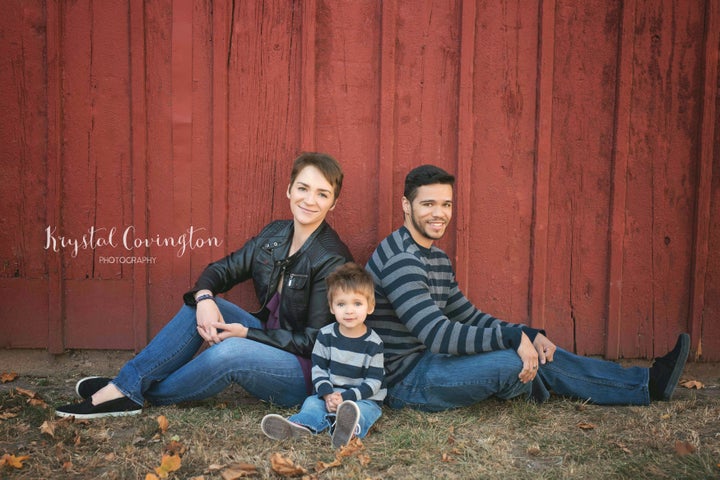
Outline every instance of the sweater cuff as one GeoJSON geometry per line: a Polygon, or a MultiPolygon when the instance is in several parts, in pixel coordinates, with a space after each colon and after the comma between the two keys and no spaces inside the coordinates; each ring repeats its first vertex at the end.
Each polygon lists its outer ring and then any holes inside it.
{"type": "Polygon", "coordinates": [[[319,398],[323,398],[325,395],[332,394],[334,390],[333,389],[331,385],[327,382],[324,381],[318,385],[317,388],[317,394],[319,398]]]}
{"type": "Polygon", "coordinates": [[[501,327],[502,338],[503,346],[507,349],[511,349],[516,350],[519,348],[522,336],[522,330],[514,327],[501,327]]]}
{"type": "Polygon", "coordinates": [[[535,342],[534,341],[538,333],[540,333],[545,336],[545,331],[541,329],[535,329],[530,327],[524,326],[522,326],[521,329],[529,338],[531,342],[535,342]]]}

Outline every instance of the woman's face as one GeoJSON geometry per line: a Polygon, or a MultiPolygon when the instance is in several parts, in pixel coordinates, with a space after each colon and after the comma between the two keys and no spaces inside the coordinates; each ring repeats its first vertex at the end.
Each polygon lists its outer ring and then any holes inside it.
{"type": "Polygon", "coordinates": [[[335,204],[334,190],[332,185],[316,167],[309,165],[300,171],[295,180],[288,188],[287,195],[290,201],[290,208],[296,223],[305,227],[316,228],[325,218],[328,212],[334,208],[335,204]]]}

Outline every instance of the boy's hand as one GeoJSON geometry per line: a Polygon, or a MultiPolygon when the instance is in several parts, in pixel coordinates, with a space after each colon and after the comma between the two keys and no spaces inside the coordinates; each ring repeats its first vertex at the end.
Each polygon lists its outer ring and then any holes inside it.
{"type": "Polygon", "coordinates": [[[326,408],[329,413],[333,413],[336,412],[337,408],[343,400],[340,392],[334,392],[331,394],[329,394],[323,397],[325,401],[326,408]]]}

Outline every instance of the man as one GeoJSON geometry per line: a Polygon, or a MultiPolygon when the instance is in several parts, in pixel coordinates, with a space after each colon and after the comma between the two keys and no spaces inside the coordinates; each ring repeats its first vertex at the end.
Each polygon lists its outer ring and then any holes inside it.
{"type": "Polygon", "coordinates": [[[452,216],[454,177],[436,166],[426,165],[415,168],[407,175],[402,203],[405,224],[380,243],[366,266],[375,281],[376,309],[366,323],[381,336],[384,343],[387,393],[386,402],[392,408],[410,407],[428,411],[438,411],[472,404],[492,396],[507,399],[522,395],[539,402],[545,401],[551,392],[600,404],[647,405],[652,400],[669,400],[678,382],[689,352],[689,335],[681,334],[674,349],[663,357],[657,358],[651,368],[624,368],[613,362],[579,356],[559,348],[545,336],[544,331],[502,321],[477,309],[459,290],[450,260],[445,253],[432,244],[444,235],[452,216]]]}

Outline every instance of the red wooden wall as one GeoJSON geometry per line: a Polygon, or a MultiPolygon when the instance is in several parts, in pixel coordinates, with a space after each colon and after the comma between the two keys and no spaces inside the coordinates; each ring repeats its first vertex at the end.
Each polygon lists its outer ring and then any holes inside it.
{"type": "MultiPolygon", "coordinates": [[[[485,2],[438,0],[268,0],[264,1],[140,0],[96,1],[6,0],[0,20],[0,160],[0,347],[140,349],[180,306],[181,296],[208,262],[236,248],[270,219],[289,216],[285,194],[291,160],[302,150],[328,151],[342,162],[347,177],[339,204],[329,219],[363,263],[379,240],[401,223],[400,199],[405,172],[422,163],[437,163],[458,175],[454,229],[440,244],[455,258],[459,281],[472,301],[502,318],[545,328],[558,344],[582,354],[648,358],[669,349],[679,331],[690,331],[696,358],[720,361],[720,137],[719,98],[720,4],[713,0],[528,0],[485,2]],[[192,228],[195,243],[185,249],[155,243],[188,236],[192,228]],[[51,245],[62,236],[89,243],[51,245]],[[141,243],[125,249],[122,235],[141,243]]],[[[246,305],[252,303],[251,289],[243,285],[228,296],[246,305]]]]}

